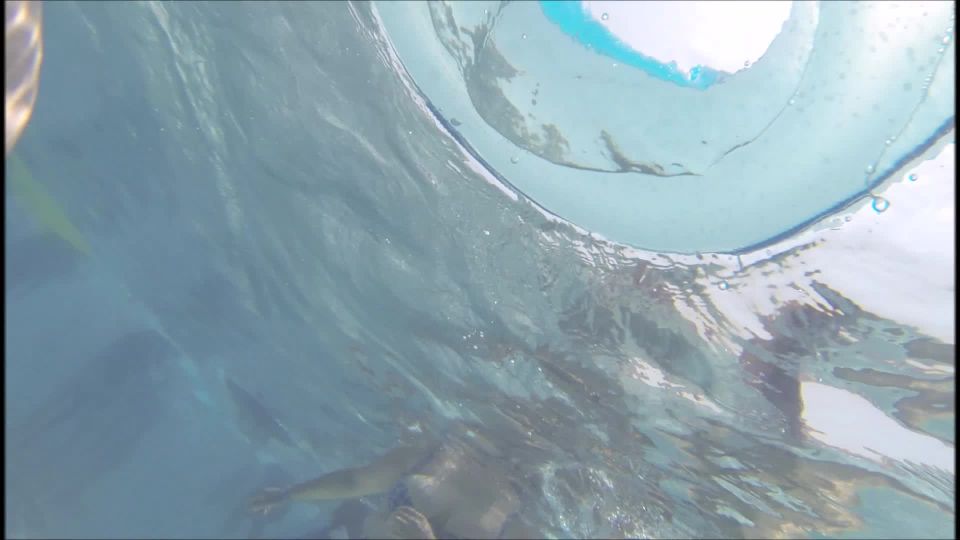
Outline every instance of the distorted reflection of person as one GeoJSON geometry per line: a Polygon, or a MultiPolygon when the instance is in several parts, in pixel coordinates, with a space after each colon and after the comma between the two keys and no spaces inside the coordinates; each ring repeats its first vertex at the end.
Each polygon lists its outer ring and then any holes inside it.
{"type": "Polygon", "coordinates": [[[5,154],[9,154],[30,120],[37,94],[43,54],[41,26],[42,2],[18,0],[5,0],[5,154]]]}
{"type": "Polygon", "coordinates": [[[334,512],[331,524],[317,533],[328,537],[335,527],[344,526],[349,538],[470,538],[485,539],[538,537],[520,515],[521,505],[520,493],[511,478],[510,468],[490,440],[474,430],[459,424],[440,437],[427,437],[395,448],[369,464],[335,471],[290,486],[265,489],[250,502],[251,512],[269,513],[279,506],[298,501],[346,500],[334,512]],[[357,499],[373,495],[386,495],[379,508],[357,504],[357,499]]]}

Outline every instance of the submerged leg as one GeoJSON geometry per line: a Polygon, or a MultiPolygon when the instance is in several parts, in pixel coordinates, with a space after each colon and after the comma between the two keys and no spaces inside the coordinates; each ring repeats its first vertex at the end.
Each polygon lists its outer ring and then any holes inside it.
{"type": "Polygon", "coordinates": [[[385,493],[404,476],[410,471],[412,467],[428,455],[429,449],[422,447],[401,447],[391,451],[373,463],[365,466],[335,471],[285,489],[277,488],[269,488],[263,491],[250,502],[250,509],[255,512],[261,512],[265,514],[278,505],[292,501],[333,500],[355,498],[370,495],[385,493]]]}

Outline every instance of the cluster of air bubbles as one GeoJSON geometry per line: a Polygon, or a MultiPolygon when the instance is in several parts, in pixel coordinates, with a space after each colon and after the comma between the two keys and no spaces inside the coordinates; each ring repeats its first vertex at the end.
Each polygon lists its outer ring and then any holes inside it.
{"type": "Polygon", "coordinates": [[[888,200],[882,197],[878,196],[873,196],[871,207],[878,213],[883,213],[889,208],[890,204],[888,200]]]}

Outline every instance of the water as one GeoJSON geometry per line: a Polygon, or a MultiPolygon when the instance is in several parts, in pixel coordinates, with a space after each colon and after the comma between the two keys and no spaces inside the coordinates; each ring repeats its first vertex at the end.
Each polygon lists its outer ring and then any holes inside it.
{"type": "Polygon", "coordinates": [[[951,184],[942,162],[916,162],[920,182],[894,182],[878,191],[891,206],[880,215],[864,200],[837,227],[828,222],[762,250],[734,255],[653,253],[609,242],[551,216],[504,184],[453,139],[396,64],[367,6],[343,3],[46,3],[43,69],[35,113],[6,165],[7,536],[12,537],[219,537],[340,535],[383,501],[386,495],[365,497],[351,506],[295,504],[262,518],[244,511],[247,501],[259,489],[368,463],[396,446],[468,428],[485,436],[484,453],[508,471],[524,517],[540,534],[554,537],[951,536],[955,510],[954,427],[953,238],[927,232],[952,230],[951,184]]]}
{"type": "Polygon", "coordinates": [[[438,118],[447,124],[448,131],[491,170],[502,172],[502,179],[556,215],[609,240],[675,253],[754,251],[776,243],[855,202],[952,135],[955,113],[955,65],[952,54],[936,52],[951,12],[949,3],[912,4],[909,9],[893,2],[730,2],[501,2],[416,3],[374,2],[375,22],[389,44],[389,54],[438,118]],[[511,167],[507,160],[520,147],[532,157],[511,167]],[[603,5],[620,13],[602,20],[603,5]]]}

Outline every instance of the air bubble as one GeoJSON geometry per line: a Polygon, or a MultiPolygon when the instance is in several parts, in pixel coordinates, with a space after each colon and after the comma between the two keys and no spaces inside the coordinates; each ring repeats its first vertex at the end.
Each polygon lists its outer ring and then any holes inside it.
{"type": "Polygon", "coordinates": [[[750,61],[748,60],[746,60],[743,65],[744,65],[745,69],[746,68],[750,66],[750,61]]]}
{"type": "Polygon", "coordinates": [[[871,174],[875,172],[875,166],[872,164],[871,164],[866,167],[865,171],[867,174],[871,174]]]}
{"type": "Polygon", "coordinates": [[[908,180],[912,182],[917,180],[918,179],[918,175],[914,173],[915,174],[911,174],[908,176],[908,180]]]}
{"type": "Polygon", "coordinates": [[[609,19],[609,14],[605,12],[601,14],[601,19],[605,21],[609,19]]]}
{"type": "Polygon", "coordinates": [[[947,45],[950,43],[951,39],[951,37],[949,36],[945,36],[941,41],[943,45],[947,45]]]}
{"type": "Polygon", "coordinates": [[[795,105],[796,101],[794,98],[790,98],[788,102],[788,105],[792,106],[795,105]]]}
{"type": "Polygon", "coordinates": [[[723,280],[718,283],[719,290],[728,290],[729,288],[729,283],[725,280],[723,280]]]}
{"type": "Polygon", "coordinates": [[[513,156],[510,158],[510,162],[513,164],[517,164],[519,161],[519,157],[517,156],[513,156]]]}
{"type": "Polygon", "coordinates": [[[890,145],[893,143],[893,139],[888,138],[888,139],[885,140],[885,145],[889,146],[890,145]]]}
{"type": "Polygon", "coordinates": [[[878,213],[883,213],[888,209],[890,205],[889,201],[883,198],[878,196],[874,196],[872,202],[872,208],[878,213]]]}

